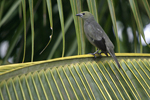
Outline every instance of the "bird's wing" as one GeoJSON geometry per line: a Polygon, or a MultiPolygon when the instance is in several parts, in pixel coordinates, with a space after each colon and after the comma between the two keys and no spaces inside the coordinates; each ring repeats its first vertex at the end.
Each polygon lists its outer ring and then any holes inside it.
{"type": "Polygon", "coordinates": [[[98,41],[102,40],[104,30],[103,32],[103,30],[97,22],[92,22],[88,25],[87,29],[88,27],[87,31],[88,29],[89,35],[88,33],[89,37],[93,38],[93,40],[97,40],[98,41]]]}
{"type": "Polygon", "coordinates": [[[99,38],[99,37],[103,38],[107,37],[107,35],[101,26],[96,22],[92,22],[91,25],[92,23],[93,28],[95,31],[95,32],[96,37],[94,38],[99,38]]]}
{"type": "Polygon", "coordinates": [[[100,49],[100,50],[105,51],[106,51],[105,39],[104,39],[102,35],[103,33],[102,34],[103,30],[101,31],[98,27],[97,28],[95,24],[91,23],[87,23],[86,27],[84,27],[85,29],[85,34],[86,34],[88,39],[91,43],[92,44],[100,49]]]}
{"type": "Polygon", "coordinates": [[[114,45],[113,44],[105,32],[102,28],[98,23],[94,23],[94,21],[92,25],[94,26],[92,27],[96,29],[93,29],[97,31],[96,32],[95,34],[97,34],[95,38],[97,38],[98,40],[99,36],[102,38],[104,38],[105,42],[105,45],[109,47],[110,48],[114,49],[114,45]]]}
{"type": "Polygon", "coordinates": [[[86,35],[89,35],[87,37],[92,44],[96,46],[100,49],[104,49],[103,50],[106,48],[100,48],[100,46],[103,47],[107,46],[108,47],[114,49],[114,46],[107,35],[99,24],[94,20],[94,21],[89,22],[91,23],[85,23],[85,26],[87,26],[83,28],[87,28],[85,30],[86,35]]]}
{"type": "Polygon", "coordinates": [[[114,49],[114,45],[113,44],[105,32],[99,24],[95,21],[94,23],[94,20],[91,24],[92,26],[93,31],[94,30],[93,40],[94,39],[98,41],[102,40],[103,38],[105,42],[105,44],[106,46],[110,48],[114,49]]]}

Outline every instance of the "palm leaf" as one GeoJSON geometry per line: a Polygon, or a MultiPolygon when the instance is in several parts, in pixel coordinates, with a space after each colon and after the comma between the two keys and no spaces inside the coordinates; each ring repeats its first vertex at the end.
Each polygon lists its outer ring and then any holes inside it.
{"type": "Polygon", "coordinates": [[[116,64],[111,57],[106,57],[94,59],[92,55],[85,55],[66,57],[43,61],[25,63],[5,65],[0,67],[0,98],[5,100],[10,99],[14,100],[17,99],[21,100],[22,99],[31,99],[35,100],[40,99],[44,100],[47,99],[101,99],[142,99],[147,100],[150,96],[149,82],[150,84],[150,63],[149,54],[115,54],[117,55],[122,68],[123,69],[119,69],[116,64]]]}

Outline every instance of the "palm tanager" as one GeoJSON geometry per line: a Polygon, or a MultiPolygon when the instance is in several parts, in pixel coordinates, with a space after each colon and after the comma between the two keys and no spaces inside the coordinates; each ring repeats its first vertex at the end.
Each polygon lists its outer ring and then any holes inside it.
{"type": "Polygon", "coordinates": [[[115,61],[120,69],[121,67],[115,55],[114,50],[114,46],[113,44],[107,35],[99,24],[95,21],[94,17],[90,12],[86,11],[82,12],[78,14],[75,15],[81,17],[84,21],[84,31],[86,36],[90,43],[98,48],[98,50],[96,52],[92,53],[96,58],[95,54],[98,53],[100,56],[101,54],[101,53],[105,53],[106,56],[108,56],[107,53],[109,53],[115,61]],[[100,50],[102,51],[99,53],[98,52],[100,50]]]}

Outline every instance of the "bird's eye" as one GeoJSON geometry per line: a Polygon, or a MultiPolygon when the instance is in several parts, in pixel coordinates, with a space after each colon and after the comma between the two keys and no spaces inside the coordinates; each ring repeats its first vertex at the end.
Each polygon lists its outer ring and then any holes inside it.
{"type": "Polygon", "coordinates": [[[84,15],[85,15],[85,13],[81,13],[84,15]]]}

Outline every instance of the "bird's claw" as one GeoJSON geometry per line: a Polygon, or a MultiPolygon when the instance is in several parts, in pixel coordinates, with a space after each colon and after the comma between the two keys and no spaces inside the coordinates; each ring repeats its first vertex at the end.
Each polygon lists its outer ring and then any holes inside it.
{"type": "Polygon", "coordinates": [[[101,51],[100,53],[96,53],[99,54],[100,57],[102,57],[101,53],[102,53],[101,51]]]}
{"type": "Polygon", "coordinates": [[[98,53],[99,50],[97,50],[97,51],[93,53],[88,53],[91,54],[96,58],[96,55],[94,54],[99,54],[100,57],[102,57],[101,53],[103,52],[98,53]]]}
{"type": "Polygon", "coordinates": [[[93,58],[96,58],[96,54],[95,56],[96,53],[88,53],[91,54],[95,57],[93,58]]]}

